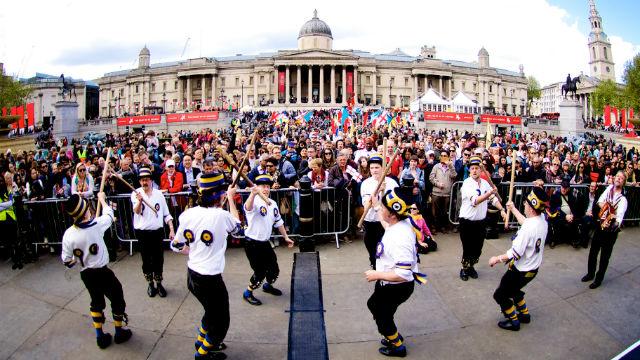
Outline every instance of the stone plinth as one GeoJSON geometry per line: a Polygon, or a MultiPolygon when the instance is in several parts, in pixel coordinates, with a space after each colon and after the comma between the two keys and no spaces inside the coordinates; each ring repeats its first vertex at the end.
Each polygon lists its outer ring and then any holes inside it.
{"type": "Polygon", "coordinates": [[[71,138],[78,133],[78,106],[77,102],[65,101],[59,101],[54,104],[56,111],[56,117],[53,126],[53,133],[56,138],[63,137],[71,138]]]}
{"type": "Polygon", "coordinates": [[[573,135],[584,132],[584,124],[582,118],[582,106],[579,102],[572,100],[564,100],[559,105],[559,131],[562,136],[573,135]]]}

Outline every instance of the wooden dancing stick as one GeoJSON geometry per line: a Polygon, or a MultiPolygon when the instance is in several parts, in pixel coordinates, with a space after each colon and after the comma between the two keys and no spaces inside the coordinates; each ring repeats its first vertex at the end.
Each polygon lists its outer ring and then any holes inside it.
{"type": "MultiPolygon", "coordinates": [[[[113,148],[109,147],[107,153],[107,155],[105,161],[105,165],[102,174],[101,182],[99,188],[99,192],[103,192],[106,181],[108,169],[109,167],[109,159],[112,153],[112,149],[113,148]]],[[[101,201],[98,201],[96,209],[96,211],[95,218],[99,217],[102,209],[101,206],[102,206],[101,201]]]]}
{"type": "MultiPolygon", "coordinates": [[[[129,188],[132,192],[136,192],[137,194],[137,189],[136,189],[119,175],[113,171],[112,172],[112,176],[119,180],[129,188]]],[[[150,208],[157,216],[157,211],[143,196],[142,201],[148,208],[150,208]]]]}
{"type": "MultiPolygon", "coordinates": [[[[239,169],[237,165],[235,162],[226,152],[221,146],[217,146],[218,150],[225,160],[228,163],[238,172],[238,176],[242,177],[247,183],[248,186],[252,187],[255,185],[254,184],[240,168],[239,169]]],[[[269,203],[269,198],[268,198],[261,192],[257,192],[258,196],[267,203],[269,203]]]]}
{"type": "MultiPolygon", "coordinates": [[[[512,156],[512,165],[510,182],[508,199],[507,202],[508,202],[512,201],[514,189],[515,176],[516,166],[516,156],[512,156]]],[[[507,229],[509,228],[510,209],[507,209],[504,228],[507,229]]]]}
{"type": "MultiPolygon", "coordinates": [[[[387,138],[384,138],[383,141],[383,152],[382,156],[383,162],[382,167],[386,169],[387,165],[387,154],[388,156],[387,143],[388,142],[387,138]]],[[[384,175],[386,176],[386,172],[384,175]]]]}
{"type": "MultiPolygon", "coordinates": [[[[254,147],[254,144],[257,137],[258,129],[259,128],[256,128],[253,134],[248,147],[247,151],[240,164],[239,168],[242,169],[246,163],[248,159],[250,149],[254,147]]],[[[236,175],[236,177],[234,178],[230,187],[234,187],[237,183],[240,177],[240,175],[236,175]]],[[[222,207],[226,204],[227,198],[228,197],[224,197],[222,201],[221,206],[222,207]]]]}
{"type": "MultiPolygon", "coordinates": [[[[387,172],[389,171],[399,151],[398,147],[394,152],[387,165],[384,170],[375,190],[371,196],[377,196],[384,181],[385,181],[387,172]]],[[[363,214],[359,220],[357,225],[360,229],[362,227],[366,215],[370,209],[372,205],[371,197],[365,206],[363,214]]]]}

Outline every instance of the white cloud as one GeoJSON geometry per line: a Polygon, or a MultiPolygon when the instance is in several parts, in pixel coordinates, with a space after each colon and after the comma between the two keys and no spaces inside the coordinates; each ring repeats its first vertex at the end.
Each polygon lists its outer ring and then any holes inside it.
{"type": "MultiPolygon", "coordinates": [[[[139,49],[146,43],[151,50],[153,63],[179,60],[186,40],[190,38],[184,57],[217,56],[295,48],[299,29],[312,15],[313,5],[303,6],[295,0],[277,1],[212,2],[204,1],[166,1],[144,2],[117,0],[108,2],[35,0],[31,2],[10,2],[4,5],[0,20],[0,62],[4,62],[8,73],[31,76],[37,71],[93,79],[107,72],[135,66],[139,49]]],[[[497,0],[424,1],[420,2],[392,1],[362,3],[328,0],[318,4],[319,17],[327,22],[332,29],[335,49],[358,49],[378,53],[391,51],[397,47],[412,55],[417,55],[422,45],[436,45],[438,58],[475,61],[480,47],[484,46],[490,53],[492,66],[517,71],[519,64],[523,64],[527,74],[535,76],[543,84],[563,80],[568,72],[576,75],[581,71],[588,73],[587,34],[579,32],[577,20],[587,22],[588,8],[585,1],[583,14],[571,14],[542,0],[519,1],[497,0]]],[[[640,51],[640,47],[610,33],[617,77],[621,79],[624,63],[640,51]]]]}

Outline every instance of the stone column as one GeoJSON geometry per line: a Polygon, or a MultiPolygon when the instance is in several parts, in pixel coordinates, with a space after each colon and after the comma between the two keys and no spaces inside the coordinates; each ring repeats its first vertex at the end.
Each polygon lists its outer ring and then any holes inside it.
{"type": "Polygon", "coordinates": [[[439,93],[442,97],[444,95],[443,92],[443,82],[442,75],[439,75],[439,93]]]}
{"type": "Polygon", "coordinates": [[[330,93],[331,97],[331,104],[335,104],[336,102],[336,88],[335,69],[335,65],[331,65],[331,77],[330,81],[331,89],[330,93]]]}
{"type": "Polygon", "coordinates": [[[184,92],[184,88],[183,79],[179,77],[178,78],[178,98],[178,102],[177,107],[178,105],[178,110],[182,110],[184,105],[183,106],[184,92]]]}
{"type": "Polygon", "coordinates": [[[206,79],[205,75],[202,75],[201,82],[201,107],[207,106],[206,105],[206,79]]]}
{"type": "Polygon", "coordinates": [[[426,93],[428,89],[428,75],[424,75],[423,94],[424,93],[426,93]]]}
{"type": "Polygon", "coordinates": [[[299,104],[301,103],[301,66],[296,66],[297,79],[296,88],[296,103],[299,104]]]}
{"type": "Polygon", "coordinates": [[[322,65],[320,65],[319,72],[319,79],[320,77],[319,86],[319,99],[320,104],[324,104],[324,66],[322,65]]]}
{"type": "Polygon", "coordinates": [[[258,84],[260,73],[258,72],[257,71],[254,75],[254,80],[253,78],[254,86],[254,97],[252,106],[256,106],[259,104],[258,93],[258,84]]]}
{"type": "Polygon", "coordinates": [[[450,77],[448,81],[448,97],[451,101],[452,95],[452,91],[453,79],[450,77]]]}
{"type": "Polygon", "coordinates": [[[346,66],[343,65],[342,68],[342,76],[341,80],[342,88],[342,104],[346,104],[347,91],[346,82],[346,66]]]}
{"type": "Polygon", "coordinates": [[[129,108],[130,104],[130,85],[125,82],[124,91],[124,104],[125,112],[129,113],[130,112],[129,108]]]}
{"type": "Polygon", "coordinates": [[[496,107],[500,112],[502,109],[502,105],[503,101],[502,96],[502,85],[500,84],[496,84],[497,94],[497,103],[496,107]]]}
{"type": "Polygon", "coordinates": [[[372,95],[373,97],[372,102],[375,106],[377,99],[377,74],[376,72],[372,72],[373,82],[372,88],[373,88],[372,95]]]}
{"type": "Polygon", "coordinates": [[[413,88],[412,90],[413,94],[413,100],[416,100],[418,97],[418,74],[414,75],[413,88]]]}
{"type": "Polygon", "coordinates": [[[213,75],[211,77],[211,106],[214,107],[216,103],[217,96],[216,91],[216,77],[217,76],[213,75]]]}
{"type": "Polygon", "coordinates": [[[312,65],[309,65],[308,68],[308,91],[307,96],[308,100],[307,103],[309,104],[313,103],[312,98],[312,86],[313,82],[312,77],[312,65]]]}
{"type": "Polygon", "coordinates": [[[187,97],[186,102],[187,100],[186,109],[190,110],[192,105],[192,94],[191,81],[190,76],[187,76],[186,86],[187,88],[187,97]]]}
{"type": "Polygon", "coordinates": [[[285,104],[290,104],[290,78],[289,65],[286,65],[285,68],[285,104]]]}
{"type": "Polygon", "coordinates": [[[353,76],[353,88],[354,104],[357,104],[358,102],[358,76],[357,69],[354,65],[353,76]]]}

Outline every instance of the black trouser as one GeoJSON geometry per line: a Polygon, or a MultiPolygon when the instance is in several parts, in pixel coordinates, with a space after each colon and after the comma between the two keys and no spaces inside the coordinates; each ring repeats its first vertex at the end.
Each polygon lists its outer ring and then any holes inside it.
{"type": "Polygon", "coordinates": [[[376,257],[376,251],[377,245],[381,240],[385,232],[384,228],[380,222],[374,222],[364,221],[363,225],[364,229],[364,243],[368,253],[371,266],[375,269],[376,257]]]}
{"type": "Polygon", "coordinates": [[[463,249],[462,260],[462,265],[464,269],[471,267],[478,262],[481,254],[486,233],[485,219],[474,221],[461,218],[459,220],[459,231],[463,249]]]}
{"type": "Polygon", "coordinates": [[[385,336],[392,336],[398,331],[394,321],[394,315],[399,305],[405,302],[411,295],[414,289],[414,281],[392,284],[383,285],[377,280],[374,292],[368,300],[367,305],[376,323],[379,333],[385,336]]]}
{"type": "Polygon", "coordinates": [[[252,289],[257,289],[265,278],[269,284],[273,284],[277,280],[279,273],[279,269],[275,252],[269,241],[256,241],[246,237],[245,242],[245,251],[251,267],[254,272],[250,279],[250,285],[252,289]]]}
{"type": "Polygon", "coordinates": [[[617,231],[602,231],[599,225],[596,225],[596,229],[589,253],[588,262],[588,275],[593,276],[595,275],[595,281],[602,282],[607,269],[614,245],[617,239],[618,233],[617,231]],[[596,274],[596,268],[599,252],[600,254],[600,261],[598,270],[596,274]]]}
{"type": "Polygon", "coordinates": [[[594,216],[590,216],[586,215],[582,218],[582,228],[580,234],[580,239],[581,245],[586,247],[588,245],[590,238],[591,231],[592,231],[595,225],[595,223],[593,217],[594,216]]]}
{"type": "Polygon", "coordinates": [[[81,278],[85,285],[89,293],[91,299],[90,310],[93,312],[102,312],[106,306],[105,299],[106,296],[111,302],[111,307],[113,315],[124,315],[126,304],[123,296],[123,292],[121,284],[111,269],[105,266],[100,268],[88,268],[80,272],[81,278]]]}
{"type": "Polygon", "coordinates": [[[147,281],[151,281],[153,279],[162,280],[164,258],[163,255],[164,250],[163,250],[164,228],[153,230],[135,230],[136,236],[141,246],[142,267],[142,271],[147,281]]]}
{"type": "Polygon", "coordinates": [[[207,335],[210,339],[212,344],[216,346],[222,342],[226,336],[230,322],[228,293],[221,274],[215,275],[203,275],[188,268],[188,289],[198,300],[202,305],[205,311],[201,321],[204,329],[208,332],[207,335]]]}
{"type": "Polygon", "coordinates": [[[514,266],[510,266],[510,267],[503,276],[498,287],[495,291],[493,295],[494,300],[499,304],[503,312],[511,308],[514,304],[523,300],[525,294],[521,289],[529,283],[537,275],[538,269],[527,271],[520,271],[514,266]]]}
{"type": "Polygon", "coordinates": [[[3,242],[5,247],[10,254],[13,264],[22,263],[24,255],[23,256],[24,245],[20,240],[18,236],[18,229],[17,222],[15,221],[7,215],[7,219],[4,221],[0,221],[0,232],[3,236],[3,242]]]}
{"type": "Polygon", "coordinates": [[[449,196],[444,196],[436,195],[432,194],[432,209],[434,221],[434,230],[443,231],[449,228],[448,214],[449,202],[449,196]]]}
{"type": "Polygon", "coordinates": [[[579,225],[580,219],[576,217],[573,222],[569,223],[565,218],[561,218],[560,214],[552,223],[554,230],[552,241],[556,244],[563,243],[570,243],[573,245],[577,245],[579,241],[579,225]]]}

